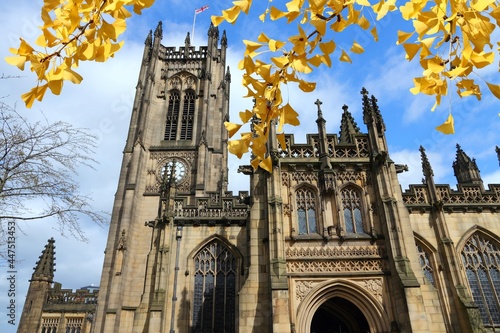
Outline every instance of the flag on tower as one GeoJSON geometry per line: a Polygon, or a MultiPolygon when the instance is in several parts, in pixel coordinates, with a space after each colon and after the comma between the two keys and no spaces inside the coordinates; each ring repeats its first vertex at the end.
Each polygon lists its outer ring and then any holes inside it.
{"type": "Polygon", "coordinates": [[[208,9],[209,7],[207,4],[206,6],[202,6],[202,7],[195,10],[195,14],[198,14],[208,9]]]}

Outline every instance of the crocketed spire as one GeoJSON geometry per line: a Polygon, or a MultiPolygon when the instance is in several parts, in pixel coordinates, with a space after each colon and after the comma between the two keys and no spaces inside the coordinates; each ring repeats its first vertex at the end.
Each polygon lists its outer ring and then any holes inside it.
{"type": "Polygon", "coordinates": [[[352,136],[354,134],[359,134],[360,130],[351,114],[348,110],[348,105],[342,106],[343,112],[341,120],[339,136],[339,143],[354,143],[352,136]]]}
{"type": "Polygon", "coordinates": [[[55,242],[54,238],[50,238],[45,246],[44,251],[43,249],[42,254],[39,258],[34,269],[34,273],[33,273],[31,281],[42,281],[53,282],[54,274],[55,268],[54,270],[55,262],[55,242]]]}

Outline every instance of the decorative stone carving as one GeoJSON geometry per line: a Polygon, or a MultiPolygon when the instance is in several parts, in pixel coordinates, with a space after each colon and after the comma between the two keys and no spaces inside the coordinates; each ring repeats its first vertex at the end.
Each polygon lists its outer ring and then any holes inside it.
{"type": "Polygon", "coordinates": [[[361,285],[380,302],[384,301],[383,300],[382,295],[382,279],[366,279],[361,282],[361,285]]]}
{"type": "Polygon", "coordinates": [[[386,251],[384,247],[379,245],[369,245],[367,246],[353,246],[331,247],[301,247],[287,248],[285,254],[287,259],[312,258],[333,258],[362,257],[374,257],[372,256],[382,257],[386,255],[386,251]]]}
{"type": "Polygon", "coordinates": [[[368,259],[362,260],[351,259],[347,260],[328,260],[306,261],[287,261],[287,273],[325,273],[348,272],[372,272],[381,273],[387,270],[388,266],[386,260],[380,259],[368,259]]]}
{"type": "Polygon", "coordinates": [[[305,172],[293,172],[292,175],[292,179],[296,182],[298,183],[303,182],[312,183],[313,181],[316,182],[318,181],[318,177],[317,173],[305,172]]]}
{"type": "Polygon", "coordinates": [[[318,282],[318,281],[300,280],[296,281],[296,298],[298,301],[302,301],[309,292],[318,282]]]}

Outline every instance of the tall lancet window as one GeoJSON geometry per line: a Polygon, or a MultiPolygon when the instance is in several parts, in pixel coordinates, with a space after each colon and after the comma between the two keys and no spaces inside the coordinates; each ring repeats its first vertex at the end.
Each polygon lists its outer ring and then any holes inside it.
{"type": "Polygon", "coordinates": [[[297,215],[298,223],[299,235],[305,235],[315,233],[317,233],[316,208],[316,197],[312,190],[305,187],[300,187],[296,192],[297,215]]]}
{"type": "Polygon", "coordinates": [[[195,93],[191,90],[187,90],[184,97],[183,110],[181,123],[181,127],[180,140],[191,140],[192,136],[194,116],[195,104],[195,93]]]}
{"type": "Polygon", "coordinates": [[[430,260],[430,256],[428,253],[421,244],[420,245],[418,241],[416,241],[416,247],[420,265],[423,271],[424,275],[431,284],[435,287],[434,275],[432,266],[430,260]]]}
{"type": "Polygon", "coordinates": [[[193,326],[192,332],[199,333],[235,333],[235,327],[236,283],[237,261],[235,257],[224,244],[216,240],[214,240],[204,247],[194,258],[194,264],[195,268],[194,279],[193,326]]]}
{"type": "Polygon", "coordinates": [[[358,190],[350,186],[345,188],[341,192],[342,204],[344,216],[345,226],[345,231],[348,233],[364,233],[363,221],[362,217],[361,208],[361,198],[358,190]]]}
{"type": "Polygon", "coordinates": [[[165,127],[165,131],[164,140],[176,140],[178,122],[180,107],[180,93],[176,90],[170,91],[168,107],[165,127]]]}
{"type": "Polygon", "coordinates": [[[465,268],[467,277],[474,301],[478,307],[482,318],[483,324],[488,327],[500,327],[500,248],[498,243],[480,234],[476,233],[469,238],[462,251],[462,258],[465,268]]]}

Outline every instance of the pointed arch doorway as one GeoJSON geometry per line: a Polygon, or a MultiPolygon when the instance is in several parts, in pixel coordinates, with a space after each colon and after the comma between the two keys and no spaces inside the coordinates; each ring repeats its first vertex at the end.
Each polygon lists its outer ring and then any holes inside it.
{"type": "Polygon", "coordinates": [[[365,317],[358,307],[346,299],[339,297],[332,297],[323,303],[315,312],[312,318],[310,332],[313,333],[359,333],[370,332],[368,323],[365,317]]]}

